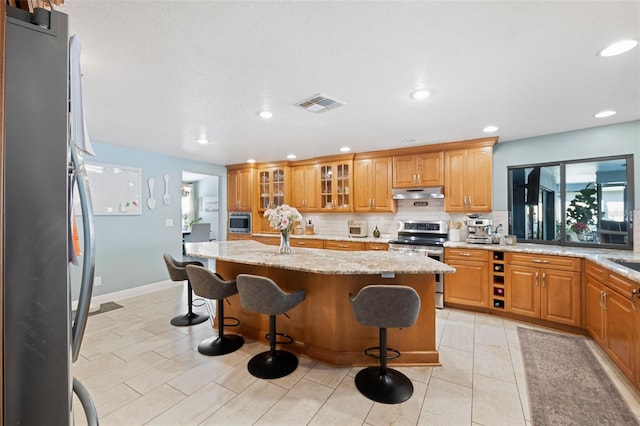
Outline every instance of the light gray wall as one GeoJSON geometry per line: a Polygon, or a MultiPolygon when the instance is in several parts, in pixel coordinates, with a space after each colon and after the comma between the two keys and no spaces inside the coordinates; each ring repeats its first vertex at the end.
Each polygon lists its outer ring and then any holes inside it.
{"type": "MultiPolygon", "coordinates": [[[[163,252],[168,252],[178,259],[182,257],[181,194],[182,171],[186,170],[199,173],[219,176],[218,182],[221,188],[225,188],[222,193],[226,195],[226,168],[222,166],[172,157],[154,153],[94,142],[96,157],[85,156],[85,161],[89,162],[136,167],[142,169],[142,214],[133,216],[95,216],[96,250],[96,264],[95,275],[102,277],[102,285],[94,288],[94,296],[136,287],[169,279],[162,257],[163,252]],[[148,208],[146,202],[149,196],[147,181],[152,176],[156,182],[154,194],[158,204],[153,211],[148,208]],[[164,205],[162,201],[164,190],[163,174],[169,174],[169,194],[171,198],[170,206],[164,205]],[[166,219],[173,219],[173,227],[165,227],[166,219]]],[[[79,268],[73,268],[72,273],[72,298],[77,300],[79,285],[79,268]]],[[[226,196],[219,199],[221,212],[226,212],[226,196]]],[[[224,223],[218,223],[217,229],[224,230],[225,235],[216,237],[226,238],[226,227],[224,223]]],[[[219,220],[226,216],[220,213],[219,220]]]]}
{"type": "Polygon", "coordinates": [[[640,120],[625,123],[579,130],[499,143],[494,147],[493,166],[493,211],[507,211],[507,167],[564,160],[586,159],[596,157],[634,154],[634,197],[637,209],[640,202],[640,120]]]}

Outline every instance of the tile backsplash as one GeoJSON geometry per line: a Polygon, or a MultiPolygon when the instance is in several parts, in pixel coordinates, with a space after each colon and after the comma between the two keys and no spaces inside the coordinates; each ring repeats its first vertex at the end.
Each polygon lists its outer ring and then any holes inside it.
{"type": "MultiPolygon", "coordinates": [[[[455,222],[464,222],[467,218],[466,214],[444,212],[444,199],[434,199],[428,201],[428,206],[414,206],[412,200],[398,200],[397,211],[393,213],[312,213],[303,214],[306,221],[311,219],[314,226],[315,233],[321,235],[348,236],[348,228],[347,221],[351,219],[364,220],[368,222],[368,235],[371,236],[376,225],[384,238],[386,233],[393,237],[397,236],[398,221],[405,220],[441,220],[455,222]]],[[[482,214],[481,217],[492,217],[494,226],[502,224],[501,230],[506,233],[508,229],[508,211],[495,211],[490,213],[482,214]]],[[[640,251],[640,226],[635,226],[634,231],[634,251],[640,251]]],[[[634,210],[634,224],[640,223],[640,210],[634,210]]],[[[466,239],[466,228],[464,225],[461,230],[461,239],[466,239]]]]}

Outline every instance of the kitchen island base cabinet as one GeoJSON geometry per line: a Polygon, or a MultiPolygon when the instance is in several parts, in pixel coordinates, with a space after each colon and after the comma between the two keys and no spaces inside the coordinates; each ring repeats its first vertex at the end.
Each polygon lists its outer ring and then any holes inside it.
{"type": "MultiPolygon", "coordinates": [[[[376,361],[363,353],[365,348],[378,346],[379,330],[361,325],[356,321],[348,297],[350,293],[357,294],[361,288],[373,284],[399,284],[411,286],[417,291],[421,299],[421,307],[417,322],[414,326],[401,329],[388,329],[388,346],[401,351],[401,357],[389,361],[389,365],[439,365],[439,358],[435,343],[435,284],[434,275],[396,274],[394,278],[383,278],[379,275],[330,275],[224,261],[217,259],[215,270],[224,277],[234,277],[241,273],[270,277],[286,292],[302,289],[306,291],[306,300],[288,312],[289,318],[282,316],[277,317],[278,330],[291,336],[295,342],[285,348],[303,355],[338,366],[354,366],[377,365],[376,361]]],[[[269,329],[269,316],[246,311],[241,306],[237,295],[230,298],[231,304],[225,308],[225,315],[240,318],[240,326],[235,330],[243,335],[266,343],[265,336],[269,329]]]]}

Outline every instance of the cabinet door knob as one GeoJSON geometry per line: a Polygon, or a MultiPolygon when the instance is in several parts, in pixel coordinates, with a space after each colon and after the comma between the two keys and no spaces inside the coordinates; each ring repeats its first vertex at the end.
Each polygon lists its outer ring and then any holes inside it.
{"type": "Polygon", "coordinates": [[[539,286],[539,274],[537,271],[535,274],[535,283],[536,287],[539,286]]]}
{"type": "Polygon", "coordinates": [[[546,287],[546,273],[543,272],[542,277],[542,287],[546,287]]]}

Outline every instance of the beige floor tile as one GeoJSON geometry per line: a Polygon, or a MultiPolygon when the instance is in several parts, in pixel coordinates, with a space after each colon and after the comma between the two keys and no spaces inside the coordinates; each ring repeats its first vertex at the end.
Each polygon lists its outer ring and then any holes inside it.
{"type": "Polygon", "coordinates": [[[199,424],[229,401],[234,398],[237,394],[215,383],[209,383],[193,394],[184,399],[144,425],[147,426],[191,426],[199,424]]]}
{"type": "Polygon", "coordinates": [[[369,413],[366,419],[366,423],[374,426],[389,425],[413,425],[417,423],[425,396],[427,388],[426,384],[417,382],[413,382],[414,390],[413,394],[410,399],[405,402],[397,404],[389,404],[375,403],[369,413]]]}
{"type": "Polygon", "coordinates": [[[152,371],[148,371],[132,378],[126,381],[125,383],[141,394],[145,394],[159,386],[184,373],[192,368],[205,362],[207,358],[194,351],[190,351],[174,359],[166,361],[156,366],[152,371]]]}
{"type": "Polygon", "coordinates": [[[186,396],[170,386],[165,384],[155,389],[112,413],[100,419],[100,426],[132,426],[143,425],[150,420],[156,417],[185,398],[186,396]]]}
{"type": "Polygon", "coordinates": [[[329,397],[334,389],[306,379],[302,379],[288,392],[262,417],[257,421],[256,425],[303,425],[307,424],[329,397]]]}
{"type": "Polygon", "coordinates": [[[515,376],[520,400],[522,407],[523,413],[525,420],[530,421],[531,419],[528,392],[526,381],[526,377],[524,373],[516,373],[515,376]]]}
{"type": "Polygon", "coordinates": [[[348,377],[342,381],[326,402],[311,420],[308,425],[319,426],[333,425],[338,426],[362,425],[367,415],[371,409],[374,403],[370,400],[360,394],[355,385],[355,382],[348,377]]]}
{"type": "Polygon", "coordinates": [[[225,373],[215,379],[215,382],[237,393],[241,393],[248,388],[258,379],[251,375],[248,371],[246,362],[241,362],[225,373]]]}
{"type": "Polygon", "coordinates": [[[153,370],[156,366],[168,361],[163,357],[152,352],[143,354],[135,359],[130,360],[121,366],[116,367],[106,371],[102,374],[95,376],[85,380],[80,376],[79,378],[91,394],[97,394],[104,392],[110,388],[136,376],[142,375],[153,370]]]}
{"type": "Polygon", "coordinates": [[[439,349],[445,346],[451,348],[472,352],[474,345],[474,328],[459,322],[453,322],[455,323],[448,322],[445,326],[439,349]]]}
{"type": "Polygon", "coordinates": [[[432,372],[431,376],[442,380],[446,380],[463,386],[472,387],[473,367],[473,353],[466,351],[443,346],[439,350],[442,367],[435,367],[432,372]]]}
{"type": "Polygon", "coordinates": [[[72,365],[72,374],[77,377],[81,377],[86,380],[101,374],[116,367],[124,365],[125,361],[111,353],[107,353],[89,360],[81,356],[78,361],[72,365]]]}
{"type": "Polygon", "coordinates": [[[485,323],[476,324],[475,331],[475,344],[479,344],[487,346],[494,346],[500,348],[506,349],[508,346],[506,335],[502,322],[498,323],[493,323],[489,324],[485,323]]]}
{"type": "Polygon", "coordinates": [[[524,425],[525,421],[523,411],[518,394],[517,385],[481,375],[474,375],[473,382],[473,392],[472,415],[473,421],[484,425],[501,426],[511,426],[524,425]]]}
{"type": "Polygon", "coordinates": [[[339,385],[346,376],[351,368],[352,367],[339,368],[318,362],[307,373],[304,378],[335,389],[339,385]]]}
{"type": "Polygon", "coordinates": [[[463,386],[435,378],[431,378],[420,416],[418,421],[418,425],[467,425],[471,424],[472,388],[463,386]]]}
{"type": "MultiPolygon", "coordinates": [[[[141,397],[141,394],[140,394],[124,384],[121,383],[100,394],[92,394],[92,398],[96,407],[100,407],[98,413],[99,418],[106,416],[141,397]]],[[[77,408],[81,410],[80,406],[77,408]]]]}
{"type": "Polygon", "coordinates": [[[233,353],[221,356],[207,357],[203,355],[200,356],[205,357],[205,361],[166,382],[185,394],[190,395],[196,392],[201,388],[213,381],[217,378],[233,368],[233,367],[246,362],[246,358],[236,353],[233,353]]]}
{"type": "Polygon", "coordinates": [[[120,349],[111,351],[117,356],[125,360],[133,358],[143,353],[156,350],[157,348],[162,347],[184,336],[174,330],[170,330],[160,335],[155,335],[151,334],[148,338],[136,342],[120,349]]]}
{"type": "Polygon", "coordinates": [[[515,383],[515,377],[512,365],[510,352],[506,348],[502,348],[494,346],[487,346],[479,344],[475,346],[474,359],[474,374],[486,376],[511,383],[515,383]]]}
{"type": "Polygon", "coordinates": [[[255,423],[281,399],[286,394],[287,390],[263,380],[257,380],[240,394],[234,398],[200,424],[204,425],[250,425],[255,423]]]}

